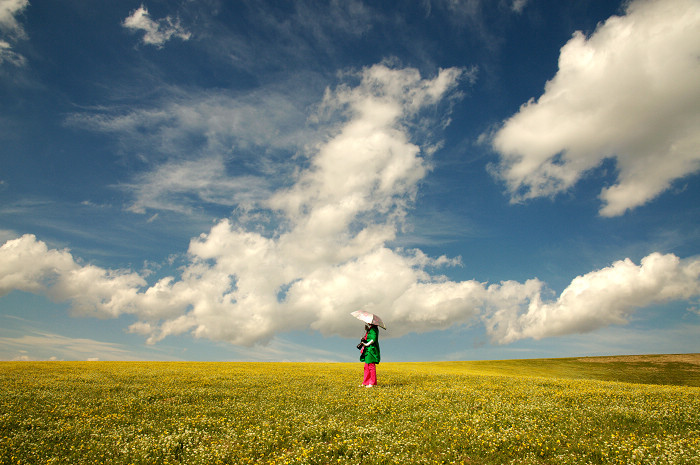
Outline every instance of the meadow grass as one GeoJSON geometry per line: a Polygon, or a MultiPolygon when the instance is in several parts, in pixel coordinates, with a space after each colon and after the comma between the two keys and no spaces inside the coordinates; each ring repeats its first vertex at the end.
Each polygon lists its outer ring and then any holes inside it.
{"type": "MultiPolygon", "coordinates": [[[[596,377],[620,378],[620,372],[601,370],[606,364],[626,362],[560,359],[529,361],[417,363],[383,363],[378,366],[379,387],[368,389],[359,387],[362,364],[113,362],[0,362],[0,464],[89,463],[136,464],[298,463],[303,464],[353,463],[580,464],[700,464],[700,388],[693,386],[629,383],[597,379],[582,379],[586,366],[596,377]]],[[[662,368],[673,373],[673,365],[662,368]]]]}
{"type": "Polygon", "coordinates": [[[652,355],[642,355],[539,359],[482,361],[444,362],[436,364],[443,371],[458,373],[487,374],[518,376],[535,376],[551,378],[588,379],[646,384],[662,384],[700,387],[700,354],[654,354],[652,355]]]}

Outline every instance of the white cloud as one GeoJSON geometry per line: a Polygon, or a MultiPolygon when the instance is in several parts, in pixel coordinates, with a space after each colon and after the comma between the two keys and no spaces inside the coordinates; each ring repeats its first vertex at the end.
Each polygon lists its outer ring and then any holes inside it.
{"type": "Polygon", "coordinates": [[[617,183],[602,190],[600,197],[604,204],[600,213],[604,216],[615,216],[646,203],[670,187],[672,181],[696,172],[700,167],[700,5],[696,0],[639,0],[629,4],[625,16],[612,16],[587,39],[580,31],[561,49],[558,73],[546,85],[544,94],[536,101],[530,100],[496,132],[492,140],[493,148],[500,153],[501,161],[494,171],[505,181],[514,201],[554,195],[571,187],[588,171],[598,166],[607,158],[615,158],[618,170],[617,183]]]}
{"type": "Polygon", "coordinates": [[[524,9],[528,2],[528,0],[512,0],[511,10],[516,13],[521,13],[524,9]]]}
{"type": "Polygon", "coordinates": [[[169,276],[149,287],[135,274],[115,273],[88,265],[78,265],[66,251],[50,250],[30,235],[11,241],[0,248],[0,262],[7,265],[0,268],[0,290],[3,294],[15,289],[43,293],[54,299],[71,301],[77,314],[112,318],[128,312],[140,319],[130,327],[130,332],[146,335],[152,344],[170,335],[190,332],[199,337],[246,345],[269,340],[279,332],[311,328],[328,335],[337,334],[350,337],[356,332],[356,322],[348,315],[350,311],[361,308],[380,313],[389,324],[389,335],[398,336],[411,332],[426,332],[483,320],[488,333],[496,343],[508,343],[527,338],[537,339],[589,332],[609,326],[625,324],[636,309],[675,300],[687,300],[700,297],[700,258],[680,260],[674,255],[650,254],[637,266],[628,259],[575,278],[559,297],[552,301],[543,283],[535,279],[522,283],[510,281],[489,285],[475,281],[453,282],[429,276],[419,264],[425,264],[425,257],[402,255],[383,247],[339,264],[318,264],[307,273],[292,257],[284,256],[278,244],[257,234],[233,229],[230,223],[222,222],[190,245],[191,260],[178,281],[169,276]]]}
{"type": "Polygon", "coordinates": [[[39,241],[32,235],[25,235],[20,238],[7,241],[0,249],[3,258],[0,264],[0,295],[4,295],[15,289],[30,292],[38,293],[46,290],[45,279],[48,273],[52,270],[59,274],[78,267],[71,255],[67,251],[49,250],[45,243],[39,241]]]}
{"type": "MultiPolygon", "coordinates": [[[[327,137],[307,151],[308,164],[291,178],[289,185],[258,201],[256,207],[274,219],[269,229],[246,228],[246,224],[225,219],[189,243],[188,261],[177,276],[167,276],[150,285],[138,273],[106,270],[76,262],[68,251],[51,249],[31,235],[12,240],[0,247],[0,296],[15,289],[46,294],[54,300],[71,301],[76,314],[109,317],[131,314],[138,320],[128,328],[154,343],[170,335],[189,333],[199,337],[245,345],[268,341],[281,332],[311,328],[327,335],[353,336],[358,324],[348,313],[359,308],[380,313],[389,325],[391,336],[428,331],[483,320],[493,339],[502,342],[589,331],[625,321],[635,308],[675,299],[688,299],[700,294],[700,259],[680,260],[672,255],[651,254],[639,267],[626,260],[575,279],[557,300],[550,300],[544,284],[535,278],[524,283],[510,282],[489,285],[475,281],[453,282],[436,273],[440,266],[459,266],[459,259],[431,258],[421,252],[389,248],[416,194],[417,187],[430,168],[425,154],[434,141],[412,139],[409,134],[431,134],[430,130],[412,131],[413,126],[426,127],[425,113],[438,114],[433,107],[453,92],[462,73],[456,69],[443,70],[431,79],[423,79],[416,70],[375,65],[349,77],[357,83],[327,90],[319,114],[329,116],[327,137]]],[[[204,174],[197,176],[197,167],[184,162],[162,165],[165,172],[155,178],[175,180],[155,189],[152,199],[163,199],[162,192],[177,190],[169,185],[182,185],[182,192],[193,192],[215,180],[234,196],[237,186],[229,183],[216,162],[202,168],[204,174]]],[[[431,121],[440,128],[442,121],[431,121]]]]}
{"type": "Polygon", "coordinates": [[[123,21],[122,26],[128,29],[145,32],[143,39],[144,44],[154,45],[158,47],[162,47],[164,43],[175,37],[186,41],[190,39],[191,33],[187,31],[181,26],[178,18],[174,19],[170,16],[156,20],[151,19],[150,15],[146,7],[142,5],[123,21]]]}
{"type": "Polygon", "coordinates": [[[0,65],[4,62],[6,62],[19,67],[23,66],[27,63],[25,57],[13,51],[10,44],[6,41],[0,40],[0,65]]]}
{"type": "MultiPolygon", "coordinates": [[[[111,273],[92,266],[78,267],[68,252],[49,251],[29,235],[4,246],[9,256],[22,247],[47,253],[46,259],[33,258],[34,267],[19,273],[12,270],[20,266],[17,259],[9,268],[6,288],[18,288],[35,292],[50,292],[54,297],[74,301],[80,312],[115,316],[115,304],[121,301],[121,312],[137,314],[141,321],[131,327],[132,331],[147,335],[152,343],[170,334],[192,331],[194,335],[245,344],[268,339],[278,331],[310,326],[329,333],[352,327],[353,321],[346,315],[357,306],[381,300],[384,293],[398,298],[420,281],[425,287],[431,279],[421,268],[450,262],[443,258],[433,261],[418,253],[403,254],[384,248],[385,241],[392,240],[419,183],[429,169],[419,146],[408,139],[407,127],[420,122],[422,109],[435,106],[456,84],[461,71],[453,69],[441,71],[434,79],[422,79],[416,70],[395,70],[380,64],[359,72],[360,85],[353,87],[342,86],[326,93],[322,113],[346,117],[344,125],[331,129],[329,139],[311,150],[310,167],[299,174],[292,187],[277,192],[262,206],[280,214],[280,228],[272,236],[244,230],[225,220],[191,243],[189,252],[191,261],[178,280],[169,276],[139,293],[144,284],[135,273],[111,273]],[[111,280],[119,289],[111,300],[105,296],[111,280]],[[357,288],[368,285],[374,277],[374,285],[358,299],[357,288]],[[310,304],[309,294],[331,293],[310,304]],[[348,288],[337,288],[352,275],[348,288]],[[53,286],[47,284],[47,274],[57,283],[53,286]],[[336,303],[330,308],[326,304],[329,298],[336,303]],[[66,284],[63,271],[72,279],[66,284]]],[[[455,290],[444,289],[451,301],[455,290]]],[[[432,300],[440,302],[439,291],[432,300]]],[[[404,318],[412,318],[410,312],[404,312],[404,318]]]]}
{"type": "Polygon", "coordinates": [[[26,58],[16,52],[12,48],[12,42],[16,40],[25,38],[26,35],[22,26],[17,20],[16,16],[22,13],[29,4],[28,0],[0,0],[0,66],[4,63],[9,63],[20,68],[26,64],[26,58]]]}
{"type": "Polygon", "coordinates": [[[673,254],[665,255],[654,253],[642,259],[640,266],[628,259],[616,262],[612,266],[575,278],[555,301],[542,301],[540,289],[534,288],[522,294],[510,305],[501,307],[485,316],[488,332],[499,342],[506,343],[525,338],[540,338],[593,331],[614,324],[625,324],[628,318],[636,309],[673,300],[686,300],[700,295],[700,258],[681,260],[673,254]],[[519,300],[528,295],[527,300],[519,300]]]}
{"type": "Polygon", "coordinates": [[[69,115],[66,124],[79,128],[114,134],[128,155],[138,154],[150,167],[132,179],[117,186],[133,197],[128,208],[132,211],[144,213],[148,210],[190,211],[194,201],[226,206],[249,203],[269,195],[270,180],[296,168],[298,161],[290,156],[318,138],[314,131],[306,126],[308,97],[295,78],[290,81],[241,96],[235,96],[220,92],[183,93],[175,89],[154,108],[138,109],[123,113],[118,109],[101,109],[95,112],[69,115]],[[229,173],[226,166],[230,161],[248,171],[229,173]]]}
{"type": "Polygon", "coordinates": [[[188,212],[193,203],[207,203],[230,206],[252,204],[268,189],[261,177],[244,176],[232,177],[228,176],[224,161],[220,158],[213,157],[197,160],[172,161],[160,165],[155,169],[137,176],[133,183],[120,185],[120,187],[132,193],[135,199],[128,209],[138,213],[144,213],[148,209],[188,212]]]}
{"type": "Polygon", "coordinates": [[[67,250],[48,249],[45,243],[39,241],[32,235],[25,235],[20,238],[8,241],[0,248],[0,297],[14,290],[45,294],[57,301],[70,301],[76,314],[104,317],[112,317],[130,311],[138,288],[147,284],[138,274],[129,272],[105,270],[95,266],[78,264],[67,250]]]}
{"type": "Polygon", "coordinates": [[[309,140],[309,134],[302,132],[307,117],[305,111],[309,103],[300,83],[293,79],[286,83],[251,92],[243,96],[232,95],[219,91],[187,93],[174,89],[153,108],[139,108],[126,112],[121,112],[121,108],[73,114],[66,119],[67,125],[118,135],[132,148],[153,151],[173,157],[184,157],[193,150],[220,156],[233,150],[265,149],[296,148],[304,145],[304,141],[309,140]]]}
{"type": "Polygon", "coordinates": [[[17,21],[16,16],[22,13],[23,11],[29,4],[28,0],[0,0],[0,32],[15,37],[24,37],[25,33],[23,28],[17,21]]]}

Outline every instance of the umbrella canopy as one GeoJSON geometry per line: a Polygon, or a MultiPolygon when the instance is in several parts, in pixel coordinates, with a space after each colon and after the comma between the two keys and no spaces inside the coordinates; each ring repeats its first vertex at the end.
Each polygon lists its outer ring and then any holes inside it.
{"type": "Polygon", "coordinates": [[[386,330],[386,326],[380,317],[376,315],[362,310],[358,310],[351,313],[351,315],[364,322],[368,324],[376,325],[381,327],[386,330]]]}

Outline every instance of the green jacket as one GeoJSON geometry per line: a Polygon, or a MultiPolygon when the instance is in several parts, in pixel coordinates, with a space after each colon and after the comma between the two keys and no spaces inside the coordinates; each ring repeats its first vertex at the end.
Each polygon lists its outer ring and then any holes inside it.
{"type": "Polygon", "coordinates": [[[366,363],[379,363],[381,358],[379,345],[378,340],[378,336],[379,332],[377,326],[372,326],[369,330],[367,334],[367,341],[373,340],[374,342],[370,345],[362,350],[360,356],[360,361],[366,363]]]}

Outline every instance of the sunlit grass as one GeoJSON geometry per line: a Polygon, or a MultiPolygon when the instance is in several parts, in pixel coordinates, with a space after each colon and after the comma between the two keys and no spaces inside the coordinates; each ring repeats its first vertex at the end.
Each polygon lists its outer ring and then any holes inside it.
{"type": "Polygon", "coordinates": [[[590,379],[648,384],[660,384],[679,385],[700,387],[700,354],[661,354],[653,355],[543,359],[484,361],[440,362],[430,366],[445,372],[481,374],[495,374],[515,376],[532,376],[553,378],[590,379]]]}
{"type": "Polygon", "coordinates": [[[526,376],[526,360],[490,369],[492,374],[479,373],[475,366],[489,372],[488,362],[405,364],[381,363],[378,368],[379,388],[359,388],[362,364],[31,362],[0,362],[0,464],[38,463],[199,464],[234,463],[466,463],[470,464],[493,463],[611,463],[700,464],[700,387],[649,385],[549,376],[526,376]]]}

